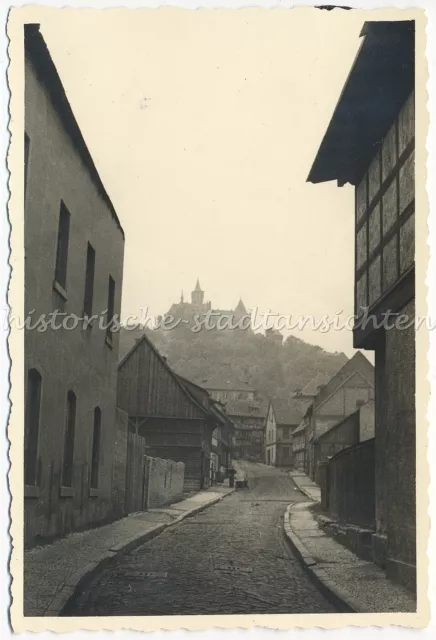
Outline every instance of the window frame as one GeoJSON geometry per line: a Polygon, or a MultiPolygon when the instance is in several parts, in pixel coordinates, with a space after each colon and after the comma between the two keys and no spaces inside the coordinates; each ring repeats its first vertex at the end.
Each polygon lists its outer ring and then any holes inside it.
{"type": "Polygon", "coordinates": [[[85,272],[85,281],[83,307],[83,314],[86,319],[92,317],[94,292],[95,274],[96,252],[92,244],[88,241],[87,246],[85,272]]]}
{"type": "Polygon", "coordinates": [[[64,436],[61,481],[61,487],[68,490],[60,493],[65,497],[70,497],[73,489],[74,477],[74,462],[75,436],[77,413],[77,396],[71,388],[67,393],[67,397],[65,417],[64,436]],[[73,411],[69,410],[72,405],[73,411]]]}
{"type": "Polygon", "coordinates": [[[94,418],[93,423],[93,432],[91,456],[90,490],[98,490],[99,486],[100,459],[101,445],[101,436],[102,414],[100,407],[96,406],[93,413],[94,418]]]}
{"type": "Polygon", "coordinates": [[[58,221],[58,226],[56,252],[55,260],[54,283],[54,288],[66,299],[68,268],[68,262],[70,238],[71,218],[71,214],[63,201],[61,199],[58,221]]]}
{"type": "MultiPolygon", "coordinates": [[[[42,401],[43,379],[41,372],[35,367],[31,367],[27,372],[27,383],[25,403],[25,420],[24,443],[24,481],[25,487],[34,488],[38,488],[38,456],[40,440],[41,410],[42,401]],[[38,380],[37,399],[37,419],[35,445],[32,449],[33,451],[33,457],[30,467],[33,473],[29,474],[29,460],[28,456],[29,448],[27,445],[30,439],[30,409],[29,405],[31,400],[29,391],[30,389],[30,378],[32,374],[36,375],[38,380]]],[[[29,489],[26,493],[30,495],[34,493],[29,489]]]]}

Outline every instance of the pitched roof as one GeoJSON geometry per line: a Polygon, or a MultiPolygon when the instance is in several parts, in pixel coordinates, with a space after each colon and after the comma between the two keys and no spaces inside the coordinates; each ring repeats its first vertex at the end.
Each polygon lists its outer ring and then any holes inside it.
{"type": "Polygon", "coordinates": [[[120,362],[118,365],[118,370],[122,368],[129,359],[144,341],[149,348],[153,351],[163,367],[165,368],[188,399],[192,402],[207,416],[209,415],[209,408],[203,404],[202,400],[197,398],[187,389],[187,385],[183,383],[180,376],[173,371],[167,362],[166,358],[162,356],[145,333],[137,341],[120,362]]]}
{"type": "Polygon", "coordinates": [[[106,191],[87,146],[71,107],[61,80],[46,43],[39,29],[40,24],[24,24],[25,55],[32,63],[40,79],[47,88],[54,106],[66,132],[69,136],[74,147],[88,171],[90,176],[103,200],[107,206],[120,231],[124,238],[124,232],[114,207],[106,191]]]}
{"type": "Polygon", "coordinates": [[[287,403],[275,400],[272,401],[275,418],[278,425],[299,425],[302,419],[302,415],[294,403],[291,402],[287,403]]]}
{"type": "Polygon", "coordinates": [[[360,37],[365,36],[341,94],[307,180],[314,183],[335,180],[340,184],[358,182],[365,169],[414,86],[414,39],[415,23],[413,19],[407,21],[377,21],[365,22],[360,37]]]}
{"type": "Polygon", "coordinates": [[[198,277],[197,280],[196,285],[194,291],[198,291],[202,292],[201,286],[200,285],[198,277]]]}
{"type": "Polygon", "coordinates": [[[235,313],[237,312],[243,314],[243,315],[247,314],[247,311],[245,306],[241,298],[240,298],[238,303],[235,309],[235,313]]]}
{"type": "Polygon", "coordinates": [[[367,383],[373,387],[374,385],[374,367],[364,355],[359,350],[355,354],[320,391],[316,397],[313,404],[314,410],[317,408],[329,397],[344,384],[346,380],[350,378],[357,371],[367,383]]]}
{"type": "Polygon", "coordinates": [[[307,423],[302,421],[292,433],[292,437],[293,436],[296,434],[300,433],[305,430],[308,425],[307,424],[307,423]]]}
{"type": "Polygon", "coordinates": [[[316,376],[296,395],[302,395],[315,397],[319,393],[319,388],[327,383],[331,377],[327,374],[318,372],[316,376]]]}
{"type": "Polygon", "coordinates": [[[209,390],[222,390],[245,391],[256,391],[248,383],[239,379],[233,372],[229,370],[221,374],[213,375],[198,380],[197,384],[201,384],[205,388],[209,390]]]}
{"type": "Polygon", "coordinates": [[[230,416],[240,416],[258,418],[265,418],[267,414],[268,403],[263,401],[255,403],[245,400],[238,400],[236,401],[228,401],[225,405],[225,411],[230,416]]]}

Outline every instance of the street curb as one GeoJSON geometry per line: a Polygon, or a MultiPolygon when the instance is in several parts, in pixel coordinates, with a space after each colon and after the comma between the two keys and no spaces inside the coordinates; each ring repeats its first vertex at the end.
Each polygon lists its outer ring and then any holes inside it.
{"type": "MultiPolygon", "coordinates": [[[[290,515],[293,504],[289,504],[284,515],[284,533],[294,553],[302,565],[318,588],[329,601],[342,613],[365,613],[366,611],[358,604],[350,593],[338,585],[317,562],[311,555],[290,524],[290,515]]],[[[311,504],[314,504],[313,499],[311,504]]]]}
{"type": "Polygon", "coordinates": [[[235,489],[231,488],[226,492],[197,507],[183,513],[171,522],[159,524],[146,532],[116,545],[105,551],[97,558],[89,563],[72,575],[68,576],[58,592],[43,615],[43,617],[58,617],[64,615],[69,605],[74,599],[79,591],[106,565],[115,557],[124,552],[133,550],[135,548],[156,537],[166,529],[176,525],[185,519],[194,516],[200,512],[219,502],[226,497],[234,493],[235,489]]]}
{"type": "Polygon", "coordinates": [[[312,495],[303,487],[298,484],[294,479],[292,475],[289,472],[289,476],[299,491],[305,495],[307,497],[313,502],[320,502],[320,500],[314,499],[312,495]]]}

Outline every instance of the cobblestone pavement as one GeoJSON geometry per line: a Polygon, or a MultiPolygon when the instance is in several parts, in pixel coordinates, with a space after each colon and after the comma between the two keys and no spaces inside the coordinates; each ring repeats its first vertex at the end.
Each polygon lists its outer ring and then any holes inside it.
{"type": "Polygon", "coordinates": [[[164,532],[160,536],[129,553],[121,554],[88,585],[65,614],[69,616],[205,614],[232,613],[324,613],[336,611],[311,582],[297,560],[286,545],[283,532],[283,516],[287,504],[308,500],[295,487],[287,474],[280,470],[258,464],[243,462],[249,477],[249,489],[240,489],[216,505],[164,532]]]}

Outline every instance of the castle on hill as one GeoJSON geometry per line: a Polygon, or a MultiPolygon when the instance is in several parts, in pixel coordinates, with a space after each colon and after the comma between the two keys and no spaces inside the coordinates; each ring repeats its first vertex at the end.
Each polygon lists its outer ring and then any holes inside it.
{"type": "Polygon", "coordinates": [[[234,310],[212,309],[211,301],[204,301],[204,291],[202,290],[198,278],[194,289],[191,293],[191,302],[184,301],[183,291],[181,295],[180,302],[172,304],[165,317],[171,316],[176,319],[180,319],[186,324],[194,324],[198,318],[202,319],[210,312],[208,322],[209,326],[231,329],[235,324],[239,328],[251,331],[251,321],[250,316],[241,298],[234,310]]]}

